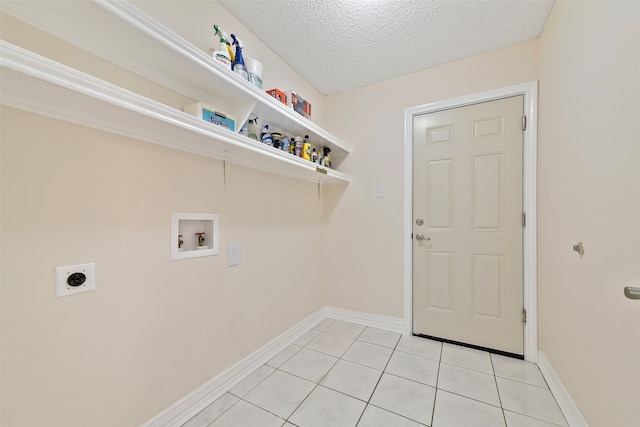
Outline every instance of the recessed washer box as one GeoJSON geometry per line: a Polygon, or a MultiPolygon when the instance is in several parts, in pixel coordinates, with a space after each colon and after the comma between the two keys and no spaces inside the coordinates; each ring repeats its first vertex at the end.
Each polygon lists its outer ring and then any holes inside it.
{"type": "Polygon", "coordinates": [[[171,218],[171,260],[176,260],[199,257],[218,255],[219,251],[219,215],[214,213],[172,213],[171,218]]]}

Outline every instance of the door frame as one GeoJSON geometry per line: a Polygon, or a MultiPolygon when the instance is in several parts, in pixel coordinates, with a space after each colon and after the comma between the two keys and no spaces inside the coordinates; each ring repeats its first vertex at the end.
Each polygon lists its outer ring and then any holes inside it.
{"type": "Polygon", "coordinates": [[[527,319],[524,329],[524,359],[537,364],[538,358],[537,327],[537,109],[538,81],[532,81],[516,85],[418,106],[405,109],[404,178],[404,309],[403,330],[405,334],[413,334],[413,279],[412,275],[413,263],[412,245],[413,179],[413,116],[520,95],[524,95],[524,112],[527,122],[523,137],[523,209],[526,214],[526,224],[523,230],[523,302],[527,315],[527,319]]]}

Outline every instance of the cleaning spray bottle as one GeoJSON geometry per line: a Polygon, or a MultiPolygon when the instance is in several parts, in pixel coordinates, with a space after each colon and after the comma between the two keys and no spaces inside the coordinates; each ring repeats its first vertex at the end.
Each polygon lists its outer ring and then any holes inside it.
{"type": "Polygon", "coordinates": [[[243,44],[240,39],[233,34],[231,34],[232,40],[233,38],[233,43],[236,47],[235,58],[231,65],[231,69],[237,74],[243,78],[243,79],[248,80],[248,75],[244,60],[243,53],[243,44]]]}
{"type": "Polygon", "coordinates": [[[213,57],[227,68],[231,69],[231,64],[235,58],[232,51],[228,41],[228,38],[222,29],[217,25],[214,25],[215,35],[219,37],[219,50],[213,52],[213,57]]]}
{"type": "Polygon", "coordinates": [[[263,127],[261,134],[261,142],[267,145],[272,146],[273,146],[273,138],[272,138],[270,133],[269,132],[269,125],[265,124],[263,127]]]}
{"type": "Polygon", "coordinates": [[[254,115],[254,116],[249,118],[248,123],[248,137],[255,140],[259,140],[258,136],[259,132],[259,128],[257,122],[258,117],[254,115]]]}
{"type": "Polygon", "coordinates": [[[329,147],[323,147],[323,151],[322,166],[330,168],[332,166],[330,154],[331,150],[329,147]]]}

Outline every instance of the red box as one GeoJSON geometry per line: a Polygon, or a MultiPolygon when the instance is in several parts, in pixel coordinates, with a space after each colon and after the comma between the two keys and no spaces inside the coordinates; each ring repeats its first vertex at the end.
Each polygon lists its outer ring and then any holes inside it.
{"type": "Polygon", "coordinates": [[[267,93],[278,100],[279,101],[284,104],[287,105],[287,97],[285,93],[277,89],[270,89],[272,90],[267,90],[266,93],[267,93]]]}

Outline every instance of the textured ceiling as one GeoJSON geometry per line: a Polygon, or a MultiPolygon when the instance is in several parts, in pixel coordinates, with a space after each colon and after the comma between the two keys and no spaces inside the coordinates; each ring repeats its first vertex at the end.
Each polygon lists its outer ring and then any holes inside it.
{"type": "Polygon", "coordinates": [[[277,54],[320,92],[327,95],[367,85],[484,52],[537,38],[540,34],[553,4],[553,0],[465,1],[441,0],[218,0],[222,4],[277,54]]]}

